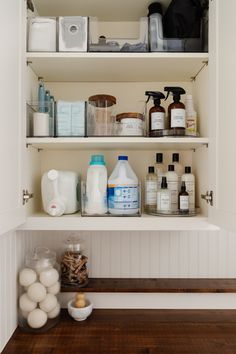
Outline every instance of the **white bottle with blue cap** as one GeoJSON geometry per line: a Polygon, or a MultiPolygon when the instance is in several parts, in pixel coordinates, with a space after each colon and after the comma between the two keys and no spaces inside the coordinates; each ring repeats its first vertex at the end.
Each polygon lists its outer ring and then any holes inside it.
{"type": "Polygon", "coordinates": [[[87,172],[86,191],[85,212],[88,214],[94,214],[92,215],[100,214],[104,214],[108,212],[107,203],[107,170],[105,165],[104,156],[102,155],[92,155],[91,158],[90,165],[87,172]]]}
{"type": "Polygon", "coordinates": [[[110,177],[108,181],[108,208],[110,213],[116,215],[128,215],[137,214],[139,210],[139,192],[138,179],[128,162],[128,156],[118,156],[118,162],[110,177]]]}

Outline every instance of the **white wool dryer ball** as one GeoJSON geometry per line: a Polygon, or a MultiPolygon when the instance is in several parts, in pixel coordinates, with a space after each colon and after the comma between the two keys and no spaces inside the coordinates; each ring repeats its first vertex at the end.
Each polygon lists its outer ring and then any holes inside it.
{"type": "Polygon", "coordinates": [[[20,271],[19,278],[19,282],[21,286],[27,287],[34,283],[37,279],[37,275],[35,271],[31,269],[27,268],[24,268],[24,269],[20,271]]]}
{"type": "Polygon", "coordinates": [[[31,300],[36,302],[40,302],[44,300],[46,296],[46,289],[41,283],[37,282],[29,286],[27,293],[28,295],[28,296],[31,300]]]}
{"type": "Polygon", "coordinates": [[[56,307],[51,311],[47,313],[48,318],[51,319],[55,318],[59,315],[60,311],[60,305],[61,304],[57,303],[56,307]]]}
{"type": "Polygon", "coordinates": [[[47,288],[47,292],[51,294],[56,295],[60,292],[60,284],[61,283],[57,282],[51,286],[47,288]]]}
{"type": "Polygon", "coordinates": [[[57,303],[57,297],[56,299],[55,295],[51,294],[47,294],[44,300],[39,303],[39,305],[40,309],[46,312],[50,312],[51,311],[56,307],[57,303]]]}
{"type": "Polygon", "coordinates": [[[59,278],[59,274],[57,270],[53,268],[51,269],[47,269],[41,272],[39,278],[40,278],[40,282],[46,287],[50,287],[57,282],[59,278]]]}
{"type": "Polygon", "coordinates": [[[36,309],[31,312],[30,312],[28,316],[27,321],[30,327],[35,329],[43,327],[46,324],[47,320],[47,314],[43,311],[40,309],[36,309]]]}
{"type": "Polygon", "coordinates": [[[35,309],[37,305],[37,303],[31,300],[25,292],[24,294],[20,296],[19,302],[19,306],[22,311],[25,312],[29,312],[35,309]]]}

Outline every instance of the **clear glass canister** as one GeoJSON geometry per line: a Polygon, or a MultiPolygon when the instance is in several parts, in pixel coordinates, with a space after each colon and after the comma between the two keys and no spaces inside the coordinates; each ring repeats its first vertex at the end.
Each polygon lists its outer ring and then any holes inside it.
{"type": "Polygon", "coordinates": [[[30,332],[44,332],[51,328],[58,323],[60,312],[60,304],[58,300],[58,296],[60,291],[60,277],[59,266],[56,260],[56,253],[42,247],[38,247],[26,255],[25,262],[25,267],[20,271],[19,276],[20,291],[19,304],[18,319],[20,327],[30,332]]]}
{"type": "Polygon", "coordinates": [[[66,250],[62,257],[61,264],[61,274],[62,284],[66,286],[70,286],[72,285],[80,287],[86,286],[88,283],[88,271],[87,264],[88,258],[80,252],[81,246],[80,241],[75,238],[71,238],[67,240],[66,239],[65,244],[66,250]]]}

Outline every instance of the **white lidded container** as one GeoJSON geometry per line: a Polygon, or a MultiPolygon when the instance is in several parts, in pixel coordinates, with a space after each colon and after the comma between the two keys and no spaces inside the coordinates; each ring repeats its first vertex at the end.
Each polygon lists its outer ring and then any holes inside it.
{"type": "Polygon", "coordinates": [[[29,19],[29,23],[28,44],[28,52],[56,52],[56,45],[57,25],[56,18],[42,17],[35,17],[29,19]]]}
{"type": "Polygon", "coordinates": [[[107,170],[105,165],[104,156],[102,155],[92,155],[91,158],[90,165],[87,172],[86,190],[85,211],[88,214],[104,214],[108,212],[107,205],[107,170]]]}
{"type": "Polygon", "coordinates": [[[118,162],[110,177],[108,181],[108,206],[110,214],[119,215],[128,215],[137,214],[139,211],[139,203],[140,205],[139,196],[139,190],[138,179],[128,162],[128,156],[118,156],[118,162]]]}

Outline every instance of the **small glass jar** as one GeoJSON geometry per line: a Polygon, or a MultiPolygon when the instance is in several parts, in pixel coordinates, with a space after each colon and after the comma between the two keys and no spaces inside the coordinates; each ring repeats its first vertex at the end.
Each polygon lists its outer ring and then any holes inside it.
{"type": "Polygon", "coordinates": [[[144,136],[144,118],[143,114],[135,112],[126,112],[128,113],[123,113],[116,115],[116,121],[120,123],[120,130],[118,135],[123,136],[144,136]]]}
{"type": "Polygon", "coordinates": [[[88,258],[80,252],[81,245],[78,239],[74,238],[71,238],[65,241],[66,250],[62,257],[61,264],[61,274],[62,284],[65,286],[75,286],[82,287],[88,285],[88,271],[87,264],[88,258]]]}
{"type": "Polygon", "coordinates": [[[44,332],[56,325],[58,323],[60,314],[60,304],[58,300],[60,289],[60,277],[59,266],[56,260],[56,253],[49,250],[48,248],[38,247],[26,255],[25,262],[25,268],[22,269],[19,274],[19,282],[21,289],[21,294],[19,298],[19,302],[18,321],[21,328],[30,332],[44,332]]]}

